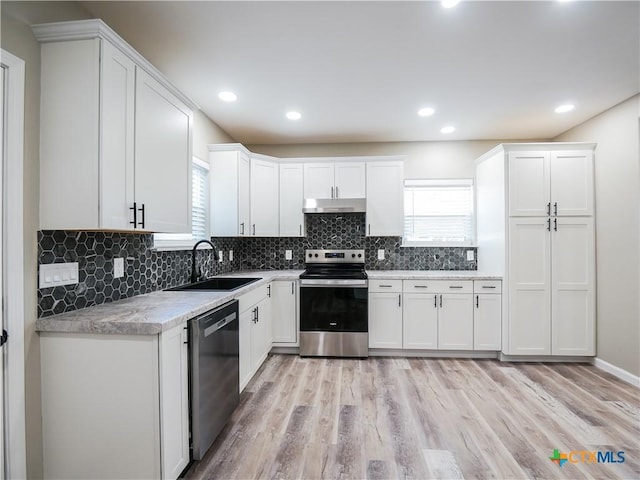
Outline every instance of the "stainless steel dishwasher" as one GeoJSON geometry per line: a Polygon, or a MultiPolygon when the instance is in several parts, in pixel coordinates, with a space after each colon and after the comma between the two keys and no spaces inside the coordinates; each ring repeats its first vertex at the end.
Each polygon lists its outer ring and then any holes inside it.
{"type": "Polygon", "coordinates": [[[192,459],[201,461],[231,416],[239,402],[239,332],[238,301],[234,300],[194,318],[189,324],[190,334],[190,393],[192,448],[192,459]]]}

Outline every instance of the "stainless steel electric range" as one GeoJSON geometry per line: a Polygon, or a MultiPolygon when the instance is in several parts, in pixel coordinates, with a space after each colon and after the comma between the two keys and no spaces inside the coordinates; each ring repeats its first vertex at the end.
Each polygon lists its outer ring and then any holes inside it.
{"type": "Polygon", "coordinates": [[[300,341],[299,354],[304,356],[368,357],[368,281],[364,266],[365,254],[364,250],[306,250],[305,255],[305,270],[300,276],[300,341]]]}

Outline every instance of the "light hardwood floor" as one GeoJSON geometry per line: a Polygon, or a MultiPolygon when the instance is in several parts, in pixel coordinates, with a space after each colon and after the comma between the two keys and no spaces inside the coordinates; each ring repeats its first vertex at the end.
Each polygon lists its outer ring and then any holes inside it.
{"type": "Polygon", "coordinates": [[[401,358],[338,359],[306,358],[290,355],[271,355],[241,397],[241,404],[205,458],[185,472],[188,479],[385,479],[390,478],[437,479],[478,478],[518,479],[640,478],[640,390],[592,366],[572,364],[504,363],[492,360],[401,358]],[[565,463],[561,468],[549,459],[555,448],[564,454],[573,451],[624,451],[625,463],[565,463]]]}

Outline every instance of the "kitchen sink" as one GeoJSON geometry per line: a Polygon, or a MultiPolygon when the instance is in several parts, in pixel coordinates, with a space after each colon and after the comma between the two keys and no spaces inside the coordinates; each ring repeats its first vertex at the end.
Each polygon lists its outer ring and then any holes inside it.
{"type": "Polygon", "coordinates": [[[167,291],[205,290],[210,291],[231,291],[260,280],[260,278],[232,277],[215,277],[201,281],[167,289],[167,291]]]}

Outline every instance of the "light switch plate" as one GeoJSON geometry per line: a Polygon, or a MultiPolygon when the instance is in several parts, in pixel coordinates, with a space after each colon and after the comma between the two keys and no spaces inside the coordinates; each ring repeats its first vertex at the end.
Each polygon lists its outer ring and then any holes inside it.
{"type": "Polygon", "coordinates": [[[116,257],[115,259],[114,257],[114,278],[119,278],[124,276],[124,258],[120,257],[116,257]]]}
{"type": "Polygon", "coordinates": [[[466,252],[466,256],[468,261],[473,261],[475,257],[474,256],[474,251],[472,250],[467,250],[466,252]]]}
{"type": "Polygon", "coordinates": [[[378,250],[378,254],[377,256],[378,260],[384,260],[385,258],[385,251],[384,249],[380,249],[378,250]]]}
{"type": "Polygon", "coordinates": [[[233,261],[233,250],[229,250],[229,261],[233,261]]]}
{"type": "Polygon", "coordinates": [[[288,260],[292,260],[292,250],[285,250],[285,259],[288,260]]]}
{"type": "Polygon", "coordinates": [[[78,283],[78,262],[70,262],[68,263],[64,263],[44,264],[40,265],[39,276],[39,288],[45,288],[63,285],[70,285],[78,283]]]}
{"type": "Polygon", "coordinates": [[[218,262],[221,263],[223,262],[224,256],[222,255],[224,255],[222,250],[221,249],[218,253],[218,262]]]}

